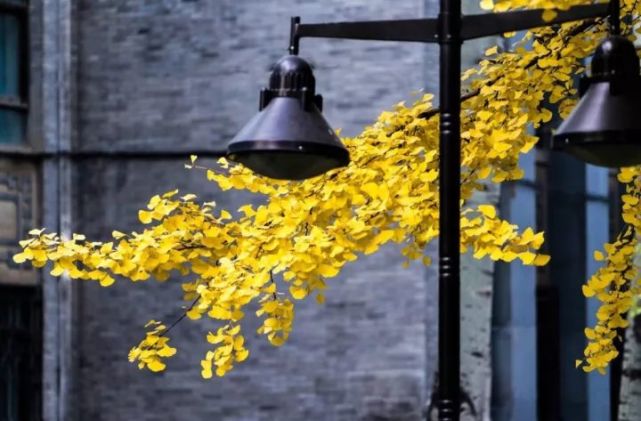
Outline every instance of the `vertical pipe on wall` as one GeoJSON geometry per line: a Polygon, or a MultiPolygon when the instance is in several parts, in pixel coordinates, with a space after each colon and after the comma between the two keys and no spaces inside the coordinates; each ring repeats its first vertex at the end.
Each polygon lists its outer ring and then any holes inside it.
{"type": "MultiPolygon", "coordinates": [[[[33,82],[41,84],[42,98],[37,98],[42,108],[40,120],[32,119],[31,125],[41,126],[44,151],[53,154],[71,150],[73,129],[73,8],[73,0],[43,0],[38,9],[41,16],[42,61],[40,79],[33,82]]],[[[43,421],[71,421],[75,419],[73,398],[75,375],[73,325],[75,298],[74,287],[68,277],[54,278],[45,271],[43,275],[43,310],[44,314],[43,367],[43,421]]],[[[42,168],[43,186],[43,203],[41,208],[44,226],[53,227],[64,236],[70,236],[72,211],[71,194],[71,181],[72,164],[67,156],[45,161],[42,168]]]]}
{"type": "Polygon", "coordinates": [[[458,421],[460,409],[460,173],[460,110],[461,37],[461,0],[441,0],[439,17],[440,75],[440,131],[439,230],[440,234],[439,247],[439,396],[438,401],[439,421],[458,421]]]}
{"type": "MultiPolygon", "coordinates": [[[[57,125],[58,151],[70,151],[74,148],[72,144],[73,120],[73,108],[72,104],[74,84],[73,77],[73,32],[73,2],[69,0],[60,0],[57,7],[58,21],[58,53],[56,62],[57,112],[57,125]]],[[[58,281],[60,295],[59,332],[62,349],[60,355],[60,385],[61,403],[59,416],[61,420],[70,421],[76,419],[74,402],[76,373],[75,364],[75,332],[74,328],[75,312],[77,298],[76,286],[68,275],[62,275],[58,281]]],[[[59,206],[59,233],[65,238],[71,238],[73,210],[72,195],[73,188],[72,183],[73,164],[70,158],[65,156],[58,158],[59,206]]]]}

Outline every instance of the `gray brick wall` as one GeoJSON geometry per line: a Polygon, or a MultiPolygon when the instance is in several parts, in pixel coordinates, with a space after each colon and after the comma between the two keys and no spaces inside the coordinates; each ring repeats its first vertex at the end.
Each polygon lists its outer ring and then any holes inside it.
{"type": "MultiPolygon", "coordinates": [[[[295,329],[288,344],[277,350],[255,334],[249,334],[251,358],[223,379],[201,380],[199,362],[205,351],[204,334],[213,327],[210,322],[184,323],[175,332],[173,342],[181,348],[163,375],[143,374],[125,360],[128,349],[141,338],[143,324],[150,318],[171,320],[180,310],[178,278],[163,285],[153,283],[129,285],[124,281],[109,290],[83,283],[77,298],[79,313],[77,328],[79,357],[77,411],[80,420],[274,420],[417,420],[426,397],[426,282],[423,268],[401,269],[398,250],[388,249],[349,267],[338,279],[332,281],[325,306],[303,302],[297,308],[295,329]]],[[[289,15],[301,15],[306,21],[415,17],[424,14],[422,0],[397,2],[393,7],[383,1],[174,1],[81,1],[78,10],[78,148],[141,148],[145,149],[220,148],[256,111],[258,89],[266,82],[268,68],[286,51],[289,15]]],[[[326,98],[328,121],[354,135],[379,112],[424,86],[425,47],[420,45],[304,40],[301,53],[316,65],[319,90],[326,98]]],[[[247,195],[220,193],[199,174],[182,170],[182,162],[89,162],[76,168],[77,229],[102,239],[113,229],[137,229],[136,212],[152,194],[176,187],[203,195],[233,210],[249,199],[247,195]]],[[[247,332],[255,331],[256,322],[249,316],[247,332]]]]}
{"type": "MultiPolygon", "coordinates": [[[[388,248],[349,266],[330,286],[326,305],[299,303],[293,336],[284,348],[273,348],[257,335],[248,335],[251,358],[223,379],[202,380],[198,363],[205,351],[204,334],[213,326],[206,321],[184,323],[173,333],[173,343],[180,348],[165,374],[155,375],[139,371],[125,360],[129,348],[141,338],[143,323],[152,318],[171,321],[180,311],[178,278],[164,284],[119,282],[108,290],[89,283],[80,283],[73,299],[78,312],[73,326],[75,338],[75,386],[65,399],[75,405],[71,412],[81,421],[213,419],[217,421],[290,420],[418,420],[429,391],[435,367],[436,282],[434,269],[416,266],[402,270],[398,250],[388,248]]],[[[74,16],[75,63],[74,140],[77,149],[188,150],[194,148],[221,148],[257,109],[258,89],[265,84],[269,66],[286,51],[290,15],[301,15],[304,21],[408,18],[435,15],[434,0],[348,0],[305,1],[301,0],[153,0],[79,0],[74,16]]],[[[421,87],[434,91],[438,73],[435,48],[422,45],[349,41],[303,40],[301,54],[315,63],[319,91],[326,97],[326,118],[352,136],[379,113],[421,87]]],[[[102,240],[113,230],[138,230],[137,213],[151,195],[175,188],[195,193],[233,210],[253,197],[239,193],[220,193],[198,173],[182,169],[183,161],[104,160],[83,162],[73,168],[73,202],[74,230],[102,240]]],[[[476,369],[464,370],[466,385],[483,384],[489,368],[487,335],[476,332],[472,349],[486,354],[482,362],[463,358],[476,369]]],[[[489,274],[487,267],[474,278],[483,298],[489,274]]],[[[472,393],[476,402],[487,398],[485,387],[472,393]]],[[[248,316],[246,332],[255,332],[256,322],[248,316]]],[[[478,45],[466,50],[471,58],[477,56],[478,45]]],[[[490,308],[476,302],[465,308],[490,308]]]]}
{"type": "MultiPolygon", "coordinates": [[[[306,21],[326,21],[358,19],[414,17],[423,15],[423,0],[404,0],[391,6],[390,2],[363,0],[339,1],[252,0],[176,1],[111,0],[99,2],[82,0],[78,11],[79,65],[80,147],[167,147],[178,148],[222,146],[255,111],[258,89],[264,85],[268,69],[287,49],[290,15],[301,15],[306,21]]],[[[409,92],[424,87],[424,45],[349,41],[303,40],[301,53],[317,66],[319,90],[326,96],[328,120],[354,134],[362,126],[372,121],[379,111],[406,97],[409,92]]]]}

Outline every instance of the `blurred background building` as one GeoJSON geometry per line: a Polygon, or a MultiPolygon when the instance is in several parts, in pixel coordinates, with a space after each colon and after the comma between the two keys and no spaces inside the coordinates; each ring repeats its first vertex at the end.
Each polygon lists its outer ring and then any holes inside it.
{"type": "MultiPolygon", "coordinates": [[[[199,362],[206,350],[207,321],[181,324],[172,337],[180,351],[163,374],[142,373],[126,361],[127,352],[143,335],[142,326],[150,319],[170,321],[180,315],[179,282],[130,284],[122,279],[106,290],[95,283],[73,282],[13,264],[11,257],[31,228],[41,226],[67,235],[79,231],[96,240],[107,240],[112,230],[138,230],[137,212],[152,195],[177,188],[233,210],[256,197],[234,192],[221,193],[199,173],[182,168],[193,151],[220,150],[257,109],[258,93],[272,64],[286,51],[290,15],[301,15],[304,22],[405,18],[436,15],[439,2],[427,0],[0,0],[0,421],[65,421],[178,420],[259,421],[419,420],[429,407],[436,367],[436,270],[415,265],[403,270],[399,251],[390,247],[350,265],[330,286],[325,306],[299,302],[292,338],[284,348],[274,349],[260,337],[249,337],[251,357],[223,379],[202,380],[199,362]]],[[[502,188],[491,187],[476,200],[500,204],[502,214],[516,223],[545,229],[553,264],[540,270],[464,259],[463,304],[463,380],[465,420],[530,421],[578,420],[605,421],[618,404],[620,369],[607,376],[586,375],[574,368],[574,359],[583,354],[583,328],[594,312],[594,304],[582,298],[580,285],[595,268],[590,254],[616,230],[615,188],[608,173],[548,151],[543,140],[541,148],[524,158],[525,180],[502,188]]],[[[327,119],[349,136],[371,123],[379,112],[421,90],[436,93],[438,72],[437,47],[407,44],[304,39],[300,52],[315,65],[319,90],[325,97],[327,119]]],[[[506,45],[507,40],[491,39],[466,45],[466,65],[473,65],[491,44],[506,45]]],[[[467,0],[466,12],[478,12],[475,1],[467,0]]],[[[623,380],[634,387],[629,369],[623,380]]]]}

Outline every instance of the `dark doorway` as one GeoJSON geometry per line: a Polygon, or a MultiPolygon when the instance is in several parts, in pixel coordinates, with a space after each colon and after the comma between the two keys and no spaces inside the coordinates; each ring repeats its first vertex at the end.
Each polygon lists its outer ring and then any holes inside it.
{"type": "Polygon", "coordinates": [[[40,289],[36,287],[0,286],[0,421],[32,421],[41,420],[41,352],[42,320],[40,289]]]}

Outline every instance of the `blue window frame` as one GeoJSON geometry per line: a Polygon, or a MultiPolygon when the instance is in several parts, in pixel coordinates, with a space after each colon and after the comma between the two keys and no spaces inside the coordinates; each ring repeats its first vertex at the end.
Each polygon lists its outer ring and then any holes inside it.
{"type": "Polygon", "coordinates": [[[25,141],[27,112],[28,82],[27,25],[28,17],[28,6],[25,0],[0,0],[0,144],[19,144],[25,141]]]}
{"type": "Polygon", "coordinates": [[[612,415],[617,406],[619,389],[617,385],[620,376],[612,365],[611,377],[592,373],[588,375],[575,367],[574,361],[582,356],[585,343],[583,332],[584,326],[593,324],[597,303],[593,299],[587,300],[581,295],[581,285],[599,266],[592,259],[593,251],[600,248],[611,237],[609,213],[616,207],[611,198],[612,191],[608,184],[609,170],[587,165],[571,157],[548,150],[550,131],[540,131],[540,145],[535,152],[521,157],[521,165],[525,171],[525,179],[502,186],[501,215],[521,226],[533,226],[546,232],[545,252],[552,255],[550,265],[536,269],[518,264],[498,264],[495,273],[493,329],[492,421],[578,420],[587,421],[605,421],[618,419],[612,415]]]}

